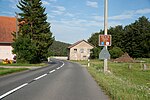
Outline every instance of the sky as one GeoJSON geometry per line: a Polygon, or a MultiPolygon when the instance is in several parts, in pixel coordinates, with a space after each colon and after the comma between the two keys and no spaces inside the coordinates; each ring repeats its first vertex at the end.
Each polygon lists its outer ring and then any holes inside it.
{"type": "MultiPolygon", "coordinates": [[[[51,27],[51,31],[55,37],[56,40],[68,43],[74,43],[80,40],[86,40],[91,37],[92,34],[99,31],[104,29],[104,0],[42,0],[43,4],[41,5],[46,8],[45,14],[46,12],[48,17],[47,21],[50,23],[51,27]]],[[[128,25],[134,22],[140,17],[143,16],[147,16],[145,17],[150,18],[150,0],[108,0],[108,27],[114,27],[118,25],[124,25],[122,26],[128,25]]],[[[15,12],[20,12],[20,10],[15,6],[17,5],[19,0],[0,0],[0,16],[9,16],[13,17],[15,16],[15,12]]]]}

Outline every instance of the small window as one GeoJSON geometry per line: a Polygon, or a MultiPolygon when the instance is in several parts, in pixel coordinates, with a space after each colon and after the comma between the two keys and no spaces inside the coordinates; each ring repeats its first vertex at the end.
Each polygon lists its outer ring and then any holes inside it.
{"type": "Polygon", "coordinates": [[[84,48],[80,49],[80,53],[84,53],[84,49],[82,49],[84,48]]]}
{"type": "Polygon", "coordinates": [[[87,49],[87,53],[90,53],[90,49],[87,49]]]}
{"type": "Polygon", "coordinates": [[[74,49],[74,53],[77,53],[77,49],[74,49]]]}

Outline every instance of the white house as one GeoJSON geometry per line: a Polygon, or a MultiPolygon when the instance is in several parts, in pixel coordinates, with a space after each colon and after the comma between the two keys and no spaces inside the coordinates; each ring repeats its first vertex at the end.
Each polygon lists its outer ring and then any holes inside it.
{"type": "Polygon", "coordinates": [[[12,48],[11,43],[12,45],[13,39],[12,32],[15,32],[16,30],[16,18],[14,17],[8,17],[0,16],[0,60],[4,59],[8,58],[6,59],[13,60],[14,55],[12,53],[12,48]]]}
{"type": "Polygon", "coordinates": [[[79,41],[68,47],[69,50],[68,57],[69,60],[87,60],[90,56],[90,50],[94,48],[94,46],[86,41],[84,40],[80,40],[82,41],[79,41]]]}

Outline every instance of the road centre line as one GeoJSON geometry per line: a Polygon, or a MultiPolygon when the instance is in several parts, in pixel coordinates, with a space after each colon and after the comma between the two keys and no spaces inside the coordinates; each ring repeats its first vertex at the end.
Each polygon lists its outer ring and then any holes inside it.
{"type": "Polygon", "coordinates": [[[37,80],[47,75],[48,74],[44,74],[34,79],[35,80],[37,80]]]}
{"type": "MultiPolygon", "coordinates": [[[[34,81],[39,80],[37,79],[43,78],[43,77],[48,75],[49,74],[47,73],[45,74],[44,74],[38,77],[33,79],[34,80],[28,83],[25,83],[7,92],[1,95],[0,96],[0,100],[5,97],[18,90],[33,82],[34,81]]],[[[63,67],[64,66],[64,62],[63,61],[59,61],[63,63],[60,67],[56,68],[57,69],[59,69],[63,67]]],[[[49,72],[50,73],[52,73],[56,71],[55,69],[53,70],[49,72]]]]}
{"type": "Polygon", "coordinates": [[[16,91],[22,88],[27,85],[28,85],[28,83],[24,83],[26,84],[23,84],[11,90],[0,96],[0,100],[1,99],[16,91]]]}
{"type": "Polygon", "coordinates": [[[55,69],[51,71],[48,73],[52,73],[56,71],[55,69]]]}

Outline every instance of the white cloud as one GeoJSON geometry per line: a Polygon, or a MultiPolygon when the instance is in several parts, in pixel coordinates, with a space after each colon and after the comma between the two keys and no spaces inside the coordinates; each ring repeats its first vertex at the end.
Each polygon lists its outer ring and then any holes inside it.
{"type": "Polygon", "coordinates": [[[98,8],[98,2],[87,1],[86,4],[87,6],[95,8],[98,8]]]}
{"type": "Polygon", "coordinates": [[[46,1],[42,1],[43,5],[49,5],[50,3],[46,1]]]}
{"type": "Polygon", "coordinates": [[[65,16],[74,17],[74,14],[72,14],[68,12],[65,14],[65,16]]]}
{"type": "Polygon", "coordinates": [[[51,2],[56,2],[58,0],[48,0],[51,2]]]}
{"type": "Polygon", "coordinates": [[[65,7],[61,6],[53,6],[59,11],[65,11],[67,9],[65,7]]]}
{"type": "Polygon", "coordinates": [[[50,11],[55,15],[61,15],[65,13],[66,9],[65,7],[61,6],[52,6],[57,9],[50,11]]]}
{"type": "Polygon", "coordinates": [[[134,15],[130,14],[120,14],[122,15],[110,16],[109,19],[112,20],[121,20],[133,18],[131,17],[134,15]]]}
{"type": "Polygon", "coordinates": [[[91,17],[93,18],[92,19],[96,20],[97,21],[104,21],[104,16],[100,16],[96,15],[91,17]]]}
{"type": "Polygon", "coordinates": [[[65,13],[62,11],[56,10],[52,10],[54,11],[50,11],[55,15],[61,15],[65,13]]]}
{"type": "Polygon", "coordinates": [[[140,9],[135,11],[135,14],[150,14],[150,8],[146,8],[144,9],[140,9]]]}

